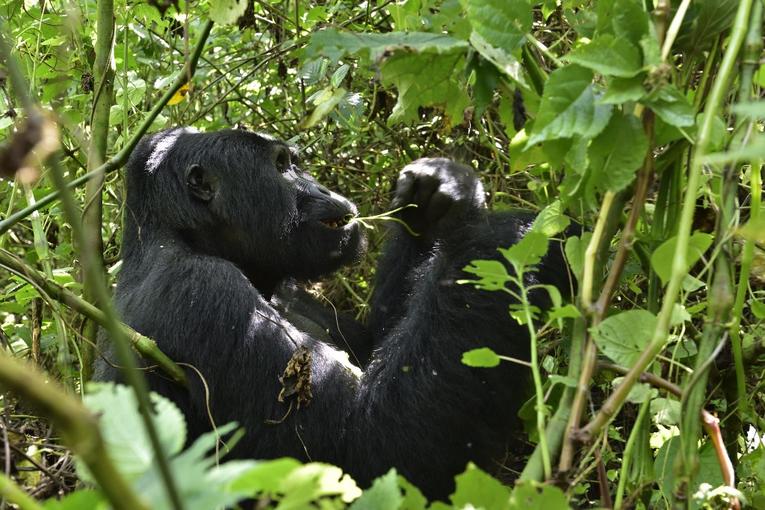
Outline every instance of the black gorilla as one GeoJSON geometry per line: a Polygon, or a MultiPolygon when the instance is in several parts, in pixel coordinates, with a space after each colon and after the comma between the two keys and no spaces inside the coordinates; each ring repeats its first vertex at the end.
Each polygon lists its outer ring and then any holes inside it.
{"type": "MultiPolygon", "coordinates": [[[[489,214],[485,207],[483,188],[471,169],[445,159],[421,159],[401,171],[393,206],[415,203],[402,217],[420,236],[395,225],[380,264],[367,327],[329,312],[293,283],[327,274],[356,259],[365,242],[359,224],[348,221],[357,211],[351,202],[323,187],[296,166],[296,154],[283,142],[245,131],[198,133],[189,129],[173,129],[143,138],[128,164],[123,260],[115,301],[126,323],[154,340],[172,359],[195,366],[208,384],[210,413],[218,425],[237,420],[247,432],[232,454],[260,459],[286,456],[338,464],[363,484],[393,467],[433,498],[449,495],[455,477],[470,460],[495,473],[500,468],[527,377],[524,369],[506,362],[494,369],[471,369],[460,362],[463,352],[484,346],[514,358],[528,358],[528,332],[508,316],[509,297],[504,293],[481,291],[454,281],[467,276],[461,269],[476,258],[498,258],[497,248],[513,244],[528,230],[532,217],[517,213],[489,214]]],[[[150,374],[151,388],[175,400],[187,417],[191,438],[211,429],[203,382],[189,369],[190,388],[178,387],[158,374],[150,374]]],[[[535,278],[565,288],[568,281],[559,246],[549,252],[535,278]]],[[[108,364],[101,362],[101,378],[113,378],[108,364]]]]}

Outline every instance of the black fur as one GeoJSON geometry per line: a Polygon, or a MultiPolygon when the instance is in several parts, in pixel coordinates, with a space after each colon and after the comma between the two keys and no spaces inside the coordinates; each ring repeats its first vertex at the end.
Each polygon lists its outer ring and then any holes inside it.
{"type": "MultiPolygon", "coordinates": [[[[358,223],[333,230],[319,222],[355,214],[355,207],[339,195],[331,194],[295,166],[294,154],[281,142],[241,130],[203,134],[177,129],[144,138],[128,163],[128,197],[123,244],[123,263],[115,300],[125,322],[154,340],[171,359],[193,365],[203,374],[210,391],[210,409],[217,425],[237,420],[247,431],[232,455],[256,458],[286,456],[338,464],[364,485],[393,466],[431,497],[445,498],[453,487],[453,479],[471,460],[493,473],[499,470],[524,391],[525,370],[508,362],[491,369],[472,369],[459,361],[465,351],[485,345],[506,356],[528,358],[527,331],[508,316],[509,296],[454,283],[467,276],[461,269],[475,258],[498,258],[497,246],[506,247],[521,239],[533,218],[527,214],[486,212],[482,187],[470,168],[442,159],[420,160],[402,171],[393,205],[418,204],[402,217],[422,235],[414,237],[395,225],[379,266],[368,328],[330,312],[296,287],[294,280],[316,278],[356,259],[364,243],[358,223]],[[311,401],[297,408],[294,395],[279,403],[280,377],[299,346],[310,351],[311,401]],[[362,371],[349,366],[346,351],[362,371]]],[[[173,399],[187,416],[191,438],[210,429],[203,382],[189,370],[189,389],[180,388],[158,374],[150,374],[151,388],[173,399]]],[[[536,277],[565,289],[568,281],[559,246],[554,245],[536,277]]],[[[102,361],[100,378],[115,378],[113,371],[102,361]]]]}

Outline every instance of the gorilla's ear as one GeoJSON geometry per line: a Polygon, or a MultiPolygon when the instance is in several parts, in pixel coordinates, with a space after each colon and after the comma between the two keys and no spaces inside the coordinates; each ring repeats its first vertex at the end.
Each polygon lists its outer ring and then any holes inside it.
{"type": "Polygon", "coordinates": [[[191,195],[201,201],[208,202],[214,198],[218,187],[217,178],[207,171],[201,166],[197,164],[192,164],[187,167],[185,173],[186,185],[191,195]]]}

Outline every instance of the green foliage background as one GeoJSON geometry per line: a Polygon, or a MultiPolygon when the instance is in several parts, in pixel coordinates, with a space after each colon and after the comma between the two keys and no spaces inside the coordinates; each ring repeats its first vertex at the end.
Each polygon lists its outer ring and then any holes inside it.
{"type": "MultiPolygon", "coordinates": [[[[523,208],[540,212],[533,232],[516,248],[499,246],[507,262],[473,261],[464,276],[486,292],[514,292],[520,304],[509,312],[530,330],[535,391],[520,414],[524,422],[515,489],[503,485],[471,465],[459,478],[449,505],[461,508],[727,508],[737,505],[765,509],[765,286],[765,223],[761,208],[765,71],[762,49],[761,0],[373,0],[279,0],[115,1],[0,0],[0,33],[10,50],[0,52],[0,128],[3,154],[10,154],[34,119],[57,128],[58,151],[44,165],[34,156],[1,169],[9,178],[23,165],[33,170],[0,182],[0,334],[4,345],[0,381],[12,391],[2,394],[6,473],[0,477],[2,496],[22,508],[120,508],[109,477],[125,482],[124,489],[159,508],[217,508],[253,495],[280,508],[426,508],[422,494],[392,471],[363,492],[336,467],[285,460],[217,463],[216,436],[204,437],[182,453],[185,424],[171,403],[155,398],[157,438],[139,433],[144,423],[126,387],[95,386],[84,403],[99,414],[106,453],[89,454],[78,440],[79,406],[58,410],[44,387],[14,383],[11,367],[27,358],[71,395],[85,393],[96,328],[110,322],[107,303],[93,313],[81,299],[98,305],[99,282],[82,269],[89,259],[104,266],[109,284],[118,272],[124,189],[119,167],[141,133],[183,124],[209,131],[239,126],[272,134],[302,147],[304,163],[321,182],[355,200],[363,217],[383,212],[399,170],[415,157],[442,155],[473,164],[486,184],[492,209],[523,208]],[[578,287],[575,303],[567,305],[555,294],[549,314],[531,307],[516,275],[531,270],[550,238],[560,235],[573,218],[586,232],[564,243],[578,287]],[[58,161],[66,179],[90,179],[89,189],[73,185],[74,204],[88,212],[82,221],[51,195],[61,192],[52,161],[58,161]],[[113,476],[99,477],[99,456],[108,456],[117,469],[113,476]],[[165,456],[179,498],[172,504],[163,466],[165,456]],[[106,162],[104,182],[87,173],[106,162]],[[79,455],[76,473],[64,444],[79,455]],[[48,418],[57,426],[49,441],[48,418]]],[[[343,310],[364,318],[374,275],[374,257],[385,234],[374,230],[368,259],[311,289],[343,310]]],[[[516,363],[477,345],[462,362],[488,370],[500,363],[516,363]]]]}

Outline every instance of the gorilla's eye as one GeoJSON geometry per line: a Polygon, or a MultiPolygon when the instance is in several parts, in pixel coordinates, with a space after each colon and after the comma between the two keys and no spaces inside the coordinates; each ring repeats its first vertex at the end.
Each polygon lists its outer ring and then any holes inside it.
{"type": "Polygon", "coordinates": [[[291,167],[291,156],[290,152],[288,148],[284,146],[276,146],[274,149],[274,165],[279,173],[284,173],[288,171],[291,167]]]}

